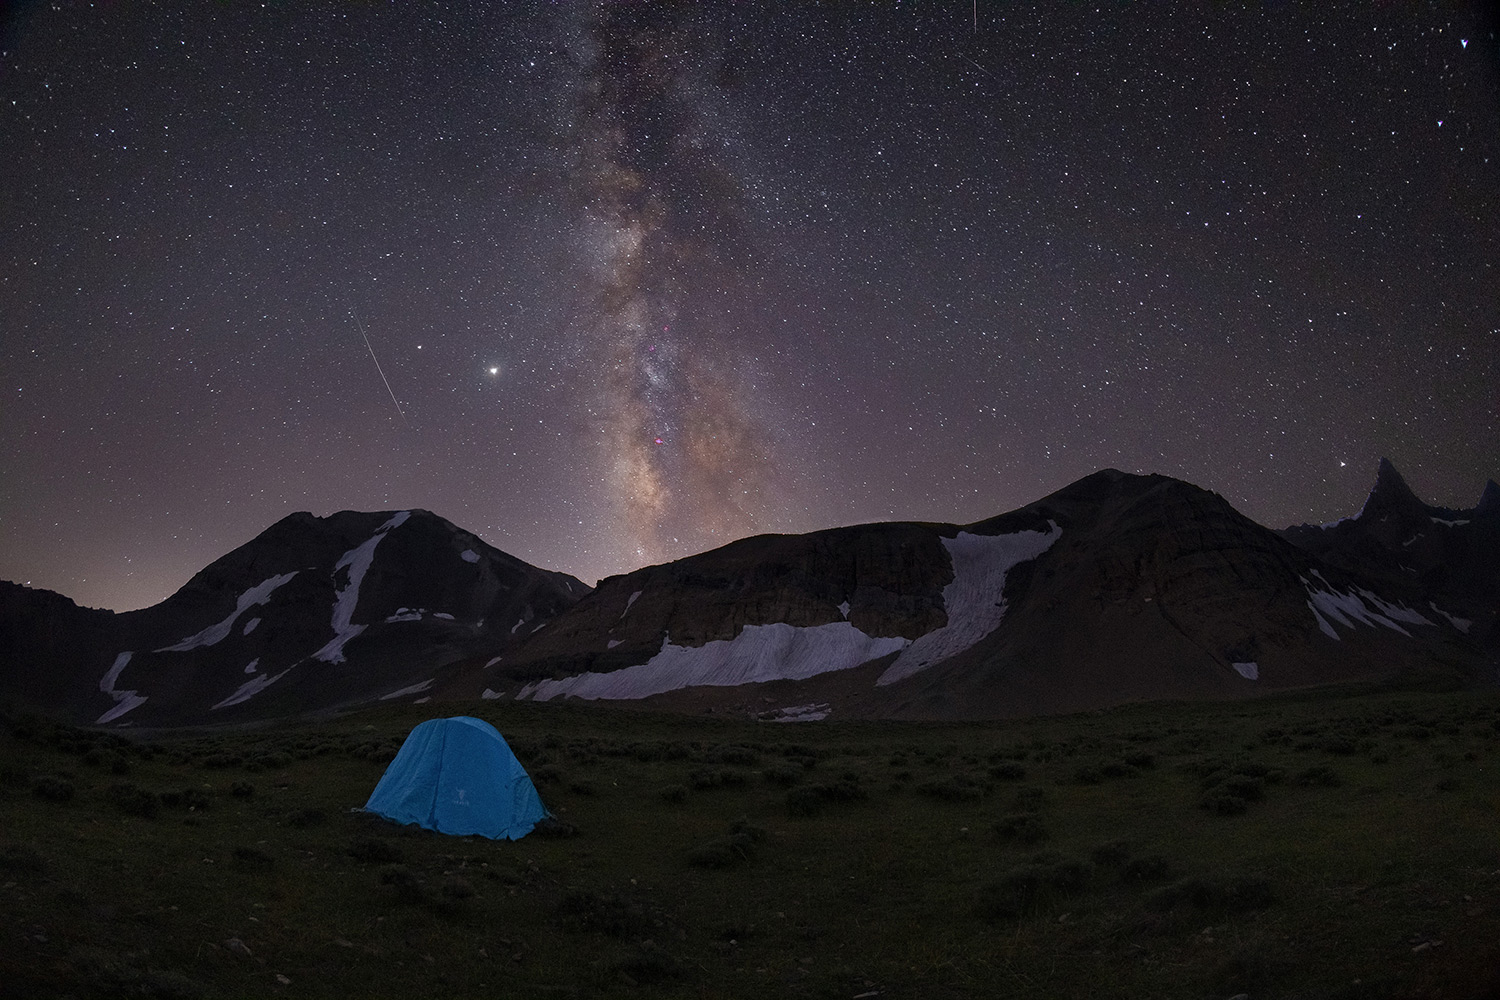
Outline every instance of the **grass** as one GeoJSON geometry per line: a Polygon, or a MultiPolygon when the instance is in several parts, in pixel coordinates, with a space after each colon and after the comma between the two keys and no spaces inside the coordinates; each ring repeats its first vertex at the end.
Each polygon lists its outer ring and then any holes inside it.
{"type": "Polygon", "coordinates": [[[494,721],[515,748],[560,822],[515,843],[444,837],[356,813],[407,733],[433,706],[386,706],[329,722],[135,739],[7,716],[0,740],[0,995],[98,996],[765,996],[1350,997],[1487,996],[1500,984],[1500,698],[1490,694],[1391,693],[1278,699],[1245,704],[1144,706],[1071,717],[990,724],[813,723],[796,726],[652,715],[610,707],[492,703],[442,707],[494,721]]]}

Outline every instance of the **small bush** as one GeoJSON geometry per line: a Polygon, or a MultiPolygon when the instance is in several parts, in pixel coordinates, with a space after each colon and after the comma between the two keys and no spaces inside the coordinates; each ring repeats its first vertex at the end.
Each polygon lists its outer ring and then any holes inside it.
{"type": "Polygon", "coordinates": [[[569,784],[569,790],[574,794],[586,797],[593,797],[598,795],[598,787],[594,782],[586,780],[575,780],[569,784]]]}
{"type": "Polygon", "coordinates": [[[1033,813],[1019,813],[1003,817],[995,823],[993,828],[997,836],[1004,840],[1010,840],[1029,845],[1039,843],[1050,838],[1050,833],[1033,813]]]}
{"type": "Polygon", "coordinates": [[[251,782],[245,781],[235,781],[230,788],[230,793],[234,798],[247,799],[254,796],[255,791],[255,787],[251,782]]]}
{"type": "Polygon", "coordinates": [[[1130,858],[1132,851],[1131,845],[1126,841],[1118,840],[1099,845],[1091,852],[1091,858],[1094,864],[1101,867],[1115,868],[1122,865],[1130,858]]]}
{"type": "Polygon", "coordinates": [[[672,784],[659,789],[658,794],[659,798],[668,803],[679,804],[686,801],[689,793],[686,786],[679,784],[672,784]]]}
{"type": "Polygon", "coordinates": [[[256,871],[268,871],[274,866],[273,858],[265,852],[255,847],[239,846],[234,849],[233,856],[237,864],[246,869],[256,871]]]}
{"type": "Polygon", "coordinates": [[[1135,752],[1124,756],[1124,763],[1134,768],[1141,769],[1150,769],[1155,767],[1155,759],[1152,754],[1145,752],[1135,752]]]}
{"type": "Polygon", "coordinates": [[[286,818],[286,824],[294,828],[303,829],[319,825],[326,821],[327,817],[323,809],[316,808],[306,808],[290,812],[286,818]]]}
{"type": "Polygon", "coordinates": [[[789,787],[801,780],[805,772],[800,766],[786,763],[780,763],[771,766],[762,771],[762,778],[769,783],[785,787],[789,787]]]}
{"type": "Polygon", "coordinates": [[[1183,904],[1189,904],[1199,910],[1221,913],[1240,912],[1266,908],[1274,902],[1274,894],[1270,882],[1263,878],[1252,876],[1229,876],[1220,878],[1186,878],[1155,890],[1147,896],[1146,903],[1154,909],[1169,910],[1183,904]]]}
{"type": "Polygon", "coordinates": [[[923,782],[914,787],[916,791],[929,797],[948,802],[977,802],[983,799],[984,788],[967,776],[957,775],[923,782]]]}
{"type": "Polygon", "coordinates": [[[1134,883],[1146,883],[1163,881],[1172,875],[1172,867],[1168,859],[1160,855],[1148,855],[1130,859],[1121,866],[1120,875],[1121,882],[1134,883]]]}
{"type": "Polygon", "coordinates": [[[1014,808],[1018,811],[1036,812],[1047,800],[1047,794],[1045,789],[1033,786],[1018,789],[1014,802],[1014,808]]]}
{"type": "Polygon", "coordinates": [[[980,889],[977,909],[985,919],[1014,919],[1040,909],[1049,903],[1078,891],[1086,885],[1091,873],[1090,866],[1083,862],[1067,859],[1039,859],[1012,869],[980,889]]]}
{"type": "Polygon", "coordinates": [[[1295,784],[1306,787],[1340,787],[1343,783],[1341,777],[1333,770],[1325,766],[1314,766],[1305,769],[1297,774],[1294,779],[1295,784]]]}
{"type": "Polygon", "coordinates": [[[787,793],[785,800],[788,814],[794,817],[808,817],[813,816],[820,812],[824,803],[824,799],[818,792],[818,786],[807,786],[800,788],[794,788],[787,793]]]}
{"type": "Polygon", "coordinates": [[[1245,799],[1222,791],[1215,790],[1204,794],[1201,798],[1199,803],[1200,807],[1216,815],[1227,816],[1243,814],[1248,808],[1248,803],[1245,799]]]}
{"type": "Polygon", "coordinates": [[[759,754],[754,750],[739,746],[728,746],[719,749],[714,758],[718,763],[745,766],[753,766],[759,762],[759,754]]]}
{"type": "Polygon", "coordinates": [[[541,784],[560,783],[563,778],[563,771],[555,765],[545,765],[534,769],[530,772],[534,782],[541,784]]]}
{"type": "Polygon", "coordinates": [[[470,882],[460,876],[450,876],[444,880],[440,887],[440,893],[444,898],[455,901],[469,899],[476,895],[476,891],[470,882]]]}
{"type": "Polygon", "coordinates": [[[650,918],[643,907],[615,895],[601,895],[587,890],[567,894],[558,903],[555,912],[558,922],[567,930],[600,933],[617,938],[633,938],[643,936],[651,926],[650,918]]]}
{"type": "Polygon", "coordinates": [[[552,839],[567,839],[580,835],[577,827],[572,824],[548,816],[537,822],[533,829],[533,833],[542,837],[552,839]]]}
{"type": "Polygon", "coordinates": [[[131,783],[123,783],[112,786],[107,795],[119,810],[129,815],[145,818],[155,817],[160,801],[157,795],[131,783]]]}
{"type": "Polygon", "coordinates": [[[722,787],[741,787],[749,781],[745,772],[730,769],[698,768],[688,774],[688,785],[695,790],[705,790],[722,787]]]}
{"type": "Polygon", "coordinates": [[[44,775],[36,778],[32,781],[32,791],[35,796],[46,801],[61,803],[70,801],[74,797],[75,789],[71,782],[55,776],[44,775]]]}
{"type": "Polygon", "coordinates": [[[400,901],[408,903],[421,903],[429,900],[426,888],[411,870],[405,864],[390,864],[381,869],[379,875],[380,884],[392,887],[400,901]]]}
{"type": "Polygon", "coordinates": [[[1074,779],[1078,784],[1096,785],[1101,783],[1103,779],[1103,775],[1099,768],[1089,765],[1085,765],[1078,768],[1074,773],[1074,779]]]}
{"type": "Polygon", "coordinates": [[[404,852],[397,846],[387,841],[372,837],[357,838],[348,849],[348,854],[358,862],[377,864],[394,864],[405,860],[404,852]]]}
{"type": "Polygon", "coordinates": [[[988,767],[988,775],[995,780],[1014,781],[1023,780],[1027,777],[1027,770],[1023,765],[1015,761],[1003,761],[988,767]]]}
{"type": "Polygon", "coordinates": [[[684,973],[680,962],[650,941],[642,941],[634,953],[611,963],[608,967],[617,979],[629,985],[651,985],[680,977],[684,973]]]}
{"type": "Polygon", "coordinates": [[[1100,774],[1107,778],[1122,778],[1132,776],[1137,773],[1136,768],[1121,760],[1104,762],[1099,768],[1100,774]]]}

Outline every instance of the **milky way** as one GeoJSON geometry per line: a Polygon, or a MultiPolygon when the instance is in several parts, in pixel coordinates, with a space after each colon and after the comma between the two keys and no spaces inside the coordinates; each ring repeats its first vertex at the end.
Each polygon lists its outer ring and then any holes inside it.
{"type": "Polygon", "coordinates": [[[589,405],[620,528],[616,542],[626,562],[656,561],[741,536],[754,528],[771,467],[768,434],[753,416],[744,356],[732,339],[734,290],[740,279],[742,197],[720,153],[728,140],[715,129],[712,92],[723,85],[718,38],[681,7],[615,3],[596,8],[586,15],[582,78],[577,88],[575,195],[579,210],[578,243],[585,282],[573,331],[581,371],[597,390],[589,405]]]}

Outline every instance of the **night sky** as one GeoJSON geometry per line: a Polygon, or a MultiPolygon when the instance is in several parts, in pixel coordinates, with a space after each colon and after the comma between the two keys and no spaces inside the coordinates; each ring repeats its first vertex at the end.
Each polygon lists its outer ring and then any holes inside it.
{"type": "Polygon", "coordinates": [[[6,7],[0,50],[0,576],[122,611],[160,601],[204,565],[295,510],[428,508],[528,562],[594,580],[751,534],[891,519],[974,520],[1018,507],[1101,467],[1174,475],[1210,489],[1272,528],[1356,513],[1384,454],[1429,502],[1470,507],[1500,464],[1500,103],[1495,26],[1482,4],[1322,4],[979,4],[721,4],[31,3],[6,7]]]}

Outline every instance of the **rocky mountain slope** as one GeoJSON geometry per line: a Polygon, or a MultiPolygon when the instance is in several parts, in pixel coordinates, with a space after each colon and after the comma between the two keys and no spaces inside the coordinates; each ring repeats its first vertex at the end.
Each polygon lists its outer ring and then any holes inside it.
{"type": "Polygon", "coordinates": [[[1279,689],[1425,673],[1467,678],[1480,669],[1471,623],[1442,605],[1419,605],[1409,588],[1390,596],[1338,561],[1328,561],[1240,515],[1221,497],[1177,480],[1105,470],[1014,512],[974,524],[875,524],[795,536],[762,536],[610,580],[486,672],[485,689],[521,698],[650,699],[661,705],[793,717],[990,718],[1101,707],[1137,699],[1242,697],[1279,689]]]}
{"type": "Polygon", "coordinates": [[[346,511],[322,518],[295,513],[205,568],[169,599],[151,608],[120,614],[78,608],[61,596],[7,584],[0,591],[0,692],[96,724],[162,725],[239,720],[335,707],[392,695],[421,697],[451,664],[469,657],[496,655],[574,603],[590,589],[572,577],[530,567],[427,511],[368,513],[346,511]]]}
{"type": "Polygon", "coordinates": [[[120,615],[78,608],[62,596],[5,584],[0,593],[0,695],[100,725],[165,725],[245,720],[328,709],[381,699],[581,698],[789,720],[828,718],[994,718],[1099,708],[1133,700],[1235,698],[1322,684],[1415,677],[1451,683],[1494,683],[1500,662],[1500,490],[1492,482],[1473,511],[1451,511],[1423,504],[1386,461],[1361,514],[1332,525],[1272,531],[1244,517],[1217,495],[1172,478],[1101,471],[1016,511],[971,524],[887,523],[747,538],[712,551],[607,579],[592,591],[574,578],[529,567],[427,511],[293,515],[209,566],[160,606],[120,615]]]}

